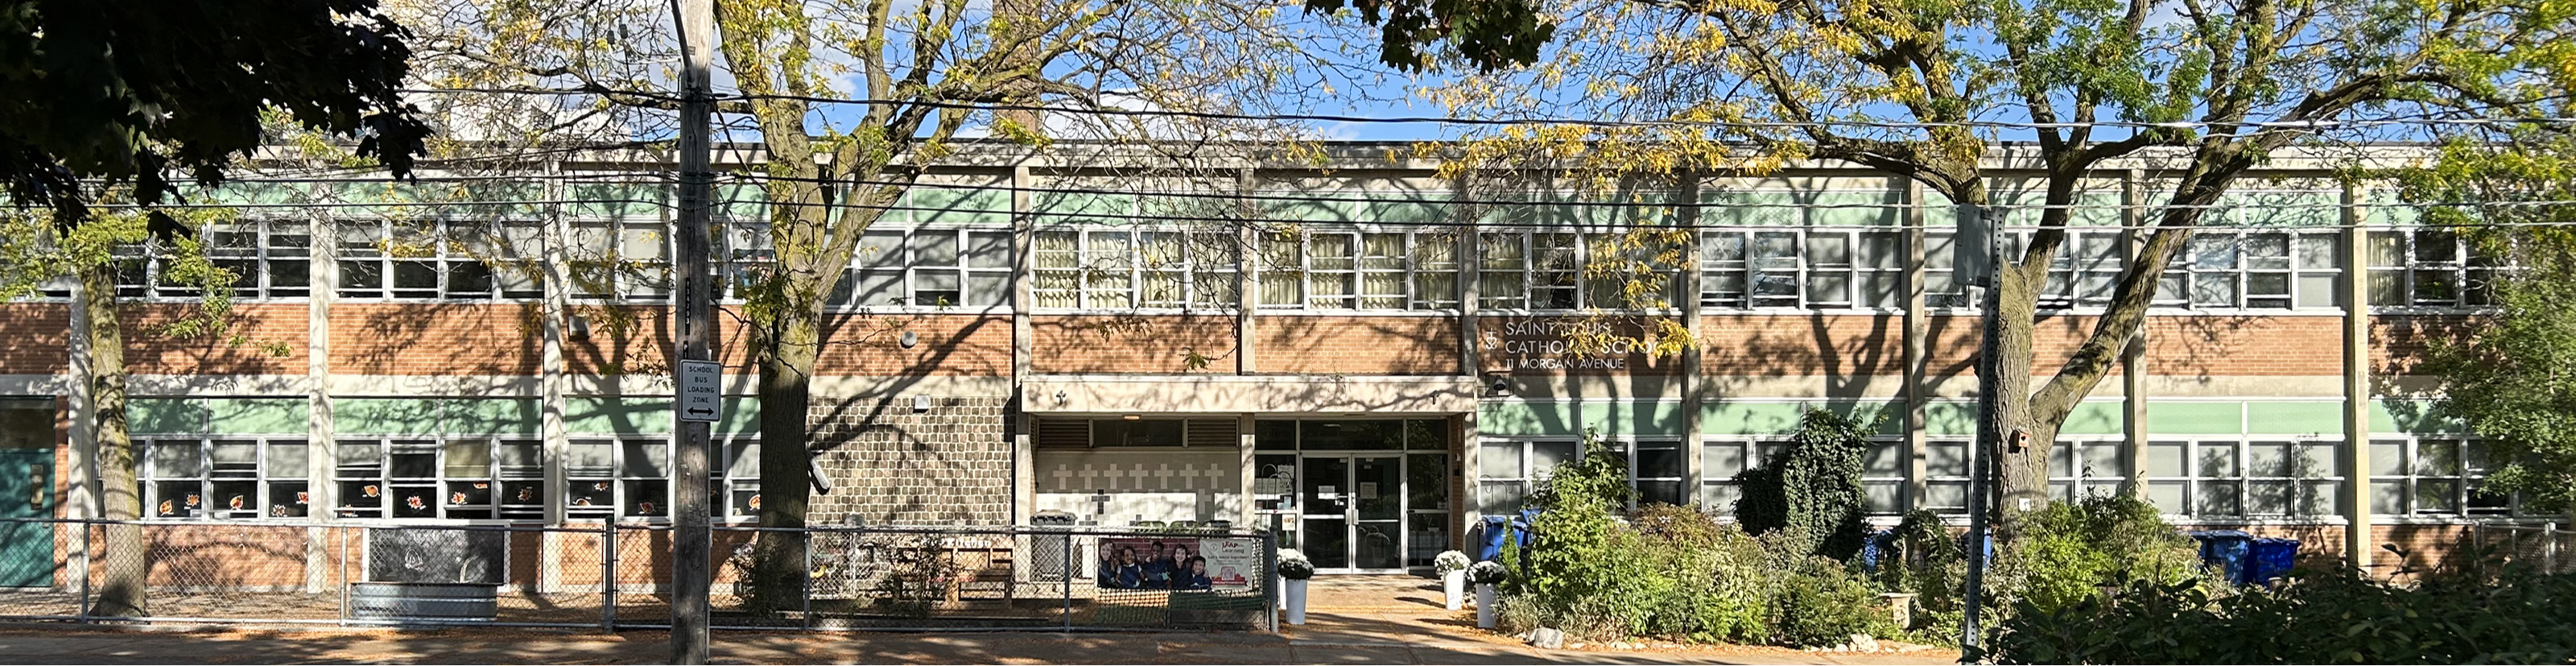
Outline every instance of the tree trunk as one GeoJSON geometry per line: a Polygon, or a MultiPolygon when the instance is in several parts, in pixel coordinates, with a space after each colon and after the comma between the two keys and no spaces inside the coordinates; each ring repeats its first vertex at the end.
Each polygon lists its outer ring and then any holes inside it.
{"type": "Polygon", "coordinates": [[[2007,266],[1998,271],[1995,319],[1996,360],[1992,366],[1993,377],[1981,377],[1981,386],[1994,388],[1993,406],[2000,419],[1980,419],[1981,429],[1996,428],[1996,432],[1980,432],[1979,441],[1987,448],[1983,462],[1989,463],[1991,508],[1996,542],[2009,543],[2018,535],[2022,500],[2044,503],[2047,480],[2044,463],[2055,427],[2049,427],[2050,434],[2043,436],[2031,408],[2036,292],[2044,283],[2046,266],[2044,260],[2034,269],[2026,265],[2007,266]],[[2027,438],[2015,438],[2016,433],[2027,434],[2027,438]]]}
{"type": "MultiPolygon", "coordinates": [[[[762,434],[759,523],[762,527],[798,531],[806,525],[811,486],[808,422],[811,374],[817,358],[820,316],[818,303],[798,304],[777,309],[777,320],[754,341],[753,353],[759,370],[758,397],[762,406],[761,423],[762,434]]],[[[805,589],[806,534],[796,531],[762,531],[755,556],[756,598],[772,601],[785,601],[777,592],[805,589]]]]}
{"type": "MultiPolygon", "coordinates": [[[[126,372],[121,327],[117,312],[113,266],[102,264],[80,270],[81,289],[76,304],[84,312],[86,328],[73,334],[85,336],[90,362],[89,388],[95,417],[90,429],[96,440],[97,471],[103,491],[103,517],[114,522],[139,520],[142,509],[134,452],[127,421],[126,372]]],[[[146,585],[149,573],[147,542],[142,526],[130,524],[112,524],[105,527],[103,574],[97,597],[87,614],[110,617],[146,616],[146,585]]]]}

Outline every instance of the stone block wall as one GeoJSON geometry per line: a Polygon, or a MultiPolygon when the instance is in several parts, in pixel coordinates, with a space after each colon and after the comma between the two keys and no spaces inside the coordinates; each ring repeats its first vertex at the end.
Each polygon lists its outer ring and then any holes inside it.
{"type": "Polygon", "coordinates": [[[818,464],[832,485],[831,493],[812,496],[808,523],[818,525],[840,524],[845,514],[858,514],[867,525],[949,525],[994,526],[1009,524],[1013,490],[1008,398],[999,396],[931,397],[929,410],[915,413],[913,396],[864,397],[841,401],[818,399],[809,414],[818,464]]]}

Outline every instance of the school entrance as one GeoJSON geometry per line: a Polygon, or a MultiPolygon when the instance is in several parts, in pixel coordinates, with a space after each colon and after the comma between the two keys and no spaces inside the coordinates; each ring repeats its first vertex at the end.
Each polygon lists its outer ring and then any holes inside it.
{"type": "Polygon", "coordinates": [[[1453,467],[1447,419],[1266,419],[1256,422],[1256,475],[1260,510],[1278,513],[1293,523],[1286,531],[1292,546],[1304,553],[1322,574],[1406,573],[1407,569],[1429,567],[1437,553],[1451,549],[1449,488],[1453,467]]]}

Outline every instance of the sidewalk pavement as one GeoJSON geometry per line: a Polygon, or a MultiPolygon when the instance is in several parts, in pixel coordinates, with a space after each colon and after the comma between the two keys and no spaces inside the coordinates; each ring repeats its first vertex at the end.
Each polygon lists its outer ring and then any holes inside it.
{"type": "MultiPolygon", "coordinates": [[[[1625,650],[1578,649],[1540,650],[1473,627],[1473,611],[1451,612],[1439,606],[1437,585],[1418,578],[1387,577],[1374,581],[1346,581],[1312,595],[1307,625],[1283,627],[1281,632],[985,633],[870,633],[718,631],[711,652],[715,663],[1100,664],[1895,664],[1954,662],[1958,652],[1943,650],[1867,653],[1816,652],[1752,646],[1656,646],[1625,650]]],[[[666,632],[630,631],[615,634],[560,630],[476,629],[421,631],[318,629],[212,628],[190,630],[20,626],[0,629],[0,664],[257,663],[326,663],[465,664],[469,663],[652,664],[670,662],[666,632]]]]}
{"type": "MultiPolygon", "coordinates": [[[[1436,636],[1355,636],[1318,632],[1312,637],[1219,633],[1047,634],[996,633],[955,635],[864,633],[773,633],[718,632],[712,650],[714,663],[951,664],[1835,664],[1945,663],[1956,653],[1924,652],[1857,654],[1786,651],[1554,651],[1436,636]]],[[[667,633],[628,632],[612,635],[541,631],[396,631],[282,630],[135,631],[108,629],[44,630],[0,629],[0,664],[345,663],[434,664],[538,663],[543,664],[668,664],[667,633]]]]}

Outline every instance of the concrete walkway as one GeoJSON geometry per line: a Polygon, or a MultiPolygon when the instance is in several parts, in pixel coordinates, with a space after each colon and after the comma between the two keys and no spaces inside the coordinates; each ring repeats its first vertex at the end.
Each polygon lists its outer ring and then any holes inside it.
{"type": "MultiPolygon", "coordinates": [[[[1652,664],[1869,664],[1944,663],[1956,660],[1955,650],[1851,654],[1740,646],[1650,648],[1618,651],[1577,649],[1543,651],[1473,628],[1473,611],[1454,613],[1441,608],[1437,582],[1401,576],[1319,583],[1311,594],[1307,625],[1283,627],[1281,634],[1233,632],[1092,633],[833,633],[718,631],[712,653],[717,663],[1134,664],[1195,663],[1246,664],[1542,664],[1565,663],[1652,664]]],[[[0,664],[255,663],[342,663],[458,664],[465,663],[627,664],[669,663],[667,633],[639,631],[618,633],[489,629],[433,631],[352,630],[36,628],[0,628],[0,664]]]]}

